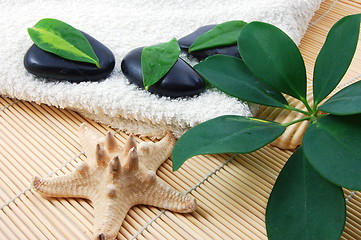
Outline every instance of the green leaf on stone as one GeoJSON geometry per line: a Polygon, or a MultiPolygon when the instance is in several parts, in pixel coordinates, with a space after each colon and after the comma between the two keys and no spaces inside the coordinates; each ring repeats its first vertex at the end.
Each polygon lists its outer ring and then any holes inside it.
{"type": "Polygon", "coordinates": [[[189,48],[189,52],[205,49],[236,44],[238,36],[241,30],[247,23],[243,21],[230,21],[219,24],[207,32],[198,37],[189,48]]]}
{"type": "Polygon", "coordinates": [[[185,161],[193,156],[203,154],[234,153],[247,153],[252,152],[260,148],[273,141],[285,131],[286,127],[278,123],[255,118],[250,118],[233,115],[225,115],[210,120],[200,124],[192,128],[183,135],[181,137],[177,142],[172,152],[173,170],[174,171],[178,170],[185,161]]]}
{"type": "Polygon", "coordinates": [[[28,28],[28,32],[31,38],[37,47],[45,51],[52,53],[68,60],[84,62],[95,64],[100,69],[99,60],[89,42],[81,32],[68,24],[59,20],[47,18],[45,18],[36,23],[33,28],[28,28]]]}
{"type": "Polygon", "coordinates": [[[143,48],[141,56],[141,62],[143,81],[144,86],[147,91],[150,86],[154,84],[164,77],[169,71],[177,61],[180,53],[180,48],[178,43],[175,38],[168,42],[150,46],[143,48]]]}
{"type": "Polygon", "coordinates": [[[361,121],[361,114],[356,115],[340,116],[328,115],[318,120],[308,127],[303,139],[303,146],[306,157],[314,168],[324,177],[336,185],[355,190],[361,190],[361,129],[360,125],[361,121]]]}
{"type": "Polygon", "coordinates": [[[282,94],[256,78],[245,65],[241,59],[235,57],[223,55],[216,55],[207,58],[195,66],[194,69],[208,82],[215,87],[228,94],[229,95],[236,97],[241,100],[260,104],[270,106],[283,108],[288,105],[287,101],[282,94]]]}
{"type": "Polygon", "coordinates": [[[345,88],[338,92],[318,108],[322,111],[336,115],[348,115],[357,114],[361,113],[361,81],[359,81],[345,88]]]}
{"type": "Polygon", "coordinates": [[[268,201],[266,212],[266,223],[268,238],[272,240],[338,240],[342,233],[345,223],[346,213],[344,195],[341,187],[334,185],[318,174],[308,162],[301,147],[291,157],[280,172],[268,201]]]}
{"type": "Polygon", "coordinates": [[[345,16],[333,26],[329,32],[325,42],[316,60],[314,69],[313,92],[315,105],[317,105],[326,97],[330,94],[340,81],[346,72],[352,60],[357,44],[359,35],[360,27],[361,14],[345,16]]]}
{"type": "Polygon", "coordinates": [[[238,46],[240,54],[246,65],[260,80],[262,80],[277,90],[292,96],[306,103],[306,72],[303,59],[298,48],[291,38],[278,28],[269,24],[261,22],[251,22],[243,27],[238,39],[238,46]]]}

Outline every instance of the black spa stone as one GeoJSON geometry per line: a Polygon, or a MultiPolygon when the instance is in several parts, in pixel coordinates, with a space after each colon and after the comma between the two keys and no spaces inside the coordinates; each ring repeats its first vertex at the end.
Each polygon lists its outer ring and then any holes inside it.
{"type": "Polygon", "coordinates": [[[212,55],[220,54],[232,56],[237,57],[239,58],[240,56],[237,45],[233,45],[221,47],[212,48],[208,49],[195,51],[190,53],[188,53],[188,49],[199,36],[208,31],[212,29],[218,25],[207,25],[199,28],[195,31],[188,35],[178,40],[179,45],[182,50],[190,55],[200,61],[212,55]]]}
{"type": "MultiPolygon", "coordinates": [[[[201,93],[205,90],[205,86],[203,81],[193,68],[180,58],[178,60],[167,74],[159,81],[153,85],[147,90],[150,92],[156,94],[160,96],[165,96],[173,98],[182,97],[188,97],[197,95],[201,93]]],[[[143,47],[132,50],[123,59],[121,64],[121,68],[126,78],[132,83],[143,89],[144,89],[141,66],[141,54],[143,47]]]]}
{"type": "Polygon", "coordinates": [[[115,65],[115,59],[113,53],[104,45],[86,33],[82,32],[89,42],[90,43],[99,59],[100,68],[97,68],[94,64],[69,60],[60,57],[54,54],[42,50],[35,45],[32,45],[24,56],[24,65],[27,71],[39,77],[47,78],[49,81],[56,80],[60,80],[72,82],[97,81],[104,79],[111,73],[115,65]]]}

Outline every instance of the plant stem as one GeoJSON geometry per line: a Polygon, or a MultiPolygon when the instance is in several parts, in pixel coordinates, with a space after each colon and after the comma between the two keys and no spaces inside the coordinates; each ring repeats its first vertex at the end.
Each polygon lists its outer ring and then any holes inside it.
{"type": "Polygon", "coordinates": [[[287,105],[286,108],[286,109],[296,111],[308,116],[309,116],[313,113],[310,112],[307,112],[297,108],[287,105]]]}
{"type": "Polygon", "coordinates": [[[301,122],[306,120],[310,120],[311,118],[311,116],[309,116],[296,120],[286,123],[281,124],[286,127],[287,127],[296,123],[301,122]]]}
{"type": "Polygon", "coordinates": [[[313,110],[314,113],[317,113],[318,111],[318,103],[314,103],[313,110]]]}
{"type": "MultiPolygon", "coordinates": [[[[307,108],[308,112],[312,114],[313,112],[313,110],[308,103],[307,99],[301,99],[301,100],[305,106],[307,108]]],[[[308,115],[310,115],[309,113],[308,115]]]]}

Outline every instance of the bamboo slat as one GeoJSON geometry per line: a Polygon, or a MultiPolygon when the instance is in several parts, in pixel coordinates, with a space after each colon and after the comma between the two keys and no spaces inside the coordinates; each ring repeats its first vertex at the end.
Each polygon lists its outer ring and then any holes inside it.
{"type": "MultiPolygon", "coordinates": [[[[62,175],[74,170],[75,166],[86,159],[81,149],[77,135],[79,123],[86,122],[101,134],[105,134],[110,128],[87,119],[75,112],[44,105],[21,101],[0,95],[0,239],[91,239],[93,228],[93,208],[91,202],[83,199],[61,198],[44,198],[30,188],[30,181],[33,176],[42,176],[62,175]]],[[[299,144],[306,126],[299,124],[291,129],[277,142],[263,148],[253,153],[241,155],[233,155],[225,154],[196,156],[186,162],[178,172],[172,172],[170,159],[166,161],[157,171],[157,175],[170,185],[180,191],[186,192],[196,198],[199,206],[195,212],[187,214],[179,214],[148,206],[135,206],[128,212],[116,239],[158,239],[267,239],[264,216],[268,198],[278,174],[292,151],[278,148],[293,148],[299,144]]],[[[361,0],[325,0],[316,13],[300,46],[301,53],[304,57],[308,76],[308,88],[311,92],[313,64],[331,26],[343,16],[361,12],[361,0]]],[[[345,229],[341,239],[361,239],[361,193],[344,189],[347,206],[347,220],[345,229]]],[[[359,44],[353,62],[345,76],[339,89],[350,83],[361,79],[361,44],[359,44]]],[[[299,116],[282,110],[262,107],[259,116],[280,122],[289,121],[299,116]]],[[[117,130],[115,136],[121,144],[125,143],[127,135],[117,130]]],[[[301,105],[296,99],[288,98],[295,105],[301,105]]],[[[136,138],[138,142],[151,140],[145,138],[136,138]]]]}

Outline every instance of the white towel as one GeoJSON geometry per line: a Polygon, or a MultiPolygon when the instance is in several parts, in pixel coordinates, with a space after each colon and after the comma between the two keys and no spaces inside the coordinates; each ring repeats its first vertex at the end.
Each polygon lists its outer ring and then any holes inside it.
{"type": "Polygon", "coordinates": [[[122,73],[120,65],[123,57],[134,48],[169,41],[174,37],[178,39],[204,25],[220,23],[231,20],[243,20],[247,22],[255,20],[267,22],[276,25],[284,31],[298,44],[306,30],[309,22],[322,0],[225,0],[221,1],[209,0],[113,0],[105,1],[93,0],[85,1],[64,0],[60,1],[54,0],[2,0],[0,4],[0,32],[1,36],[0,57],[0,95],[74,110],[92,119],[122,130],[152,137],[161,137],[167,129],[179,136],[192,126],[220,115],[231,114],[251,116],[253,111],[248,105],[215,90],[208,90],[196,98],[171,100],[165,97],[160,98],[137,88],[128,82],[122,73]],[[29,47],[33,44],[27,33],[27,27],[31,27],[41,18],[53,18],[61,20],[89,34],[112,50],[116,59],[116,65],[111,75],[103,82],[85,83],[47,82],[28,73],[23,66],[23,57],[29,47]]]}

